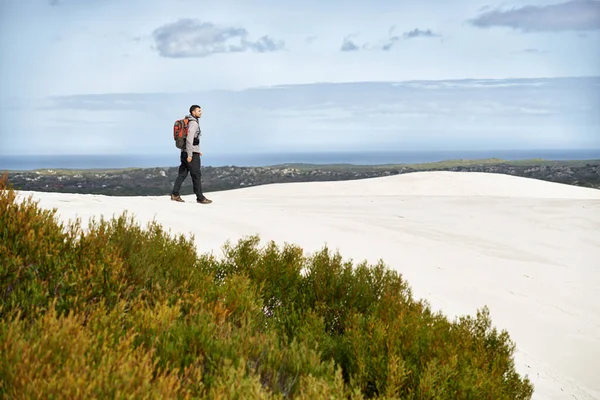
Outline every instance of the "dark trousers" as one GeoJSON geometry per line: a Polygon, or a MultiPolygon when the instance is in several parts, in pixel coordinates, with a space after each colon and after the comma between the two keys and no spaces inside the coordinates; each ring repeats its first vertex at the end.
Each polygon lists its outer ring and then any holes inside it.
{"type": "Polygon", "coordinates": [[[187,157],[187,152],[181,152],[180,160],[181,162],[178,172],[178,176],[175,181],[172,193],[177,196],[178,196],[183,182],[189,173],[192,179],[193,187],[194,192],[198,200],[203,200],[204,196],[202,192],[201,179],[201,168],[200,157],[198,153],[192,153],[192,160],[188,164],[187,157]]]}

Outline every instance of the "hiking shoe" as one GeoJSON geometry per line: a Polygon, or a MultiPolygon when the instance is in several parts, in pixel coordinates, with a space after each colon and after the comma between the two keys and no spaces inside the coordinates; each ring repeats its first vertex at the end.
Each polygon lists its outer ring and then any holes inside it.
{"type": "Polygon", "coordinates": [[[171,194],[171,200],[174,201],[180,202],[184,202],[184,200],[178,195],[171,194]]]}
{"type": "Polygon", "coordinates": [[[197,200],[197,203],[204,204],[208,204],[212,203],[212,200],[207,199],[209,198],[205,198],[201,200],[197,200]]]}

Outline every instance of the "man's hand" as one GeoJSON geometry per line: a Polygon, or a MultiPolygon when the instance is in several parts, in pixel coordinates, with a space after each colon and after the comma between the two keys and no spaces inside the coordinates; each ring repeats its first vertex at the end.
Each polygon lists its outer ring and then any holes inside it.
{"type": "Polygon", "coordinates": [[[199,156],[202,156],[204,154],[201,152],[199,152],[199,156]]]}
{"type": "Polygon", "coordinates": [[[192,161],[192,157],[188,157],[187,160],[188,164],[189,163],[192,161]]]}

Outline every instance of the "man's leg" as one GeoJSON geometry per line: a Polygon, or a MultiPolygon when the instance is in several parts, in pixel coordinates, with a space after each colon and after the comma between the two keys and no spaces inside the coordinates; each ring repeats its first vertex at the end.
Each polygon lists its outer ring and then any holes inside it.
{"type": "Polygon", "coordinates": [[[187,152],[181,152],[180,159],[181,162],[179,168],[178,173],[178,177],[176,178],[172,192],[171,199],[179,201],[180,197],[179,191],[180,193],[181,186],[187,176],[189,171],[187,163],[187,152]]]}
{"type": "Polygon", "coordinates": [[[192,159],[190,167],[190,173],[192,178],[193,184],[194,193],[196,194],[197,201],[203,203],[210,202],[203,194],[202,190],[201,179],[201,164],[200,157],[198,153],[193,153],[192,159]]]}

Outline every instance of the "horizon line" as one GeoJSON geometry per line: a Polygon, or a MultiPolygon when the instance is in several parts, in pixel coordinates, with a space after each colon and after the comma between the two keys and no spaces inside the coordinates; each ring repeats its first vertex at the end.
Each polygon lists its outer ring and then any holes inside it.
{"type": "MultiPolygon", "coordinates": [[[[247,152],[210,152],[210,155],[226,156],[229,155],[254,155],[277,154],[285,155],[302,154],[307,154],[360,153],[364,154],[369,153],[405,153],[428,152],[440,153],[449,152],[520,152],[543,151],[600,151],[600,147],[595,148],[585,147],[546,148],[540,147],[538,148],[490,148],[470,149],[466,148],[460,149],[403,149],[399,150],[377,149],[346,149],[324,150],[309,150],[293,151],[271,150],[260,152],[255,151],[247,152]]],[[[64,156],[130,156],[134,157],[143,156],[170,156],[179,153],[180,149],[173,149],[177,151],[169,151],[162,153],[54,153],[50,154],[42,153],[0,153],[0,157],[9,156],[53,156],[57,157],[64,156]]]]}

